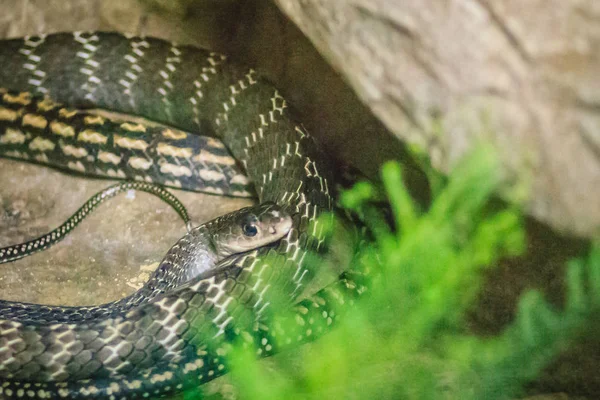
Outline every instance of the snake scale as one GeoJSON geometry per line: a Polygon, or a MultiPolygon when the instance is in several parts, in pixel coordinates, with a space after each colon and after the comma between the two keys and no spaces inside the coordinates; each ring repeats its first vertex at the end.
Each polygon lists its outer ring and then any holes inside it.
{"type": "MultiPolygon", "coordinates": [[[[33,136],[60,145],[65,136],[51,130],[38,133],[34,130],[68,122],[51,119],[72,115],[72,108],[94,107],[142,116],[176,128],[220,139],[248,174],[260,202],[274,202],[293,217],[291,231],[273,248],[261,248],[218,265],[214,273],[197,277],[135,307],[115,315],[61,321],[1,317],[19,307],[29,315],[44,311],[45,306],[4,301],[0,307],[0,398],[137,398],[162,397],[195,387],[225,373],[233,342],[252,347],[262,357],[317,337],[332,325],[350,302],[364,290],[360,273],[346,272],[336,282],[297,303],[297,299],[320,265],[307,255],[321,252],[327,243],[320,217],[334,208],[332,166],[288,108],[287,103],[272,85],[258,77],[255,70],[228,60],[224,55],[192,47],[180,46],[156,39],[95,32],[46,35],[0,42],[0,87],[6,88],[2,99],[16,107],[0,109],[0,115],[8,124],[14,122],[14,109],[23,124],[1,134],[0,141],[24,144],[33,136]],[[270,299],[285,299],[292,312],[283,316],[273,315],[270,299]],[[37,97],[45,108],[28,119],[24,110],[37,97]]],[[[92,145],[81,132],[70,137],[71,155],[87,153],[86,162],[77,163],[67,157],[45,157],[43,148],[27,147],[11,156],[60,168],[75,166],[79,173],[95,175],[104,161],[84,146],[92,145]]],[[[153,147],[142,138],[135,138],[135,130],[127,140],[98,141],[97,146],[114,145],[105,160],[120,160],[117,151],[144,150],[153,147]]],[[[193,179],[175,180],[171,167],[169,181],[186,190],[203,190],[193,179]]],[[[140,177],[161,181],[162,167],[135,170],[140,177]]],[[[177,160],[176,153],[163,161],[173,165],[177,160]]]]}

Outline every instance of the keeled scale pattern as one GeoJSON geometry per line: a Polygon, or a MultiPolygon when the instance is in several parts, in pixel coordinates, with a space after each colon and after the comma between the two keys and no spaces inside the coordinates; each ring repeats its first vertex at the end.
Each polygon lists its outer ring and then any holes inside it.
{"type": "Polygon", "coordinates": [[[283,297],[291,303],[310,280],[316,267],[306,261],[306,253],[320,250],[324,240],[322,226],[309,224],[332,207],[330,167],[306,131],[291,115],[286,102],[272,86],[258,78],[252,69],[229,62],[222,55],[147,38],[127,38],[117,34],[79,33],[5,41],[0,47],[0,85],[13,90],[45,95],[70,106],[94,106],[140,115],[187,130],[220,138],[245,168],[261,200],[274,200],[294,214],[294,228],[276,249],[258,251],[241,257],[210,278],[195,280],[125,314],[73,323],[48,324],[14,320],[0,320],[0,385],[6,398],[31,393],[35,396],[133,398],[163,395],[208,381],[226,370],[225,358],[234,339],[257,347],[259,355],[267,355],[284,347],[316,337],[334,322],[346,303],[363,290],[356,277],[345,274],[338,282],[295,306],[287,324],[285,318],[271,321],[270,300],[283,297]]]}

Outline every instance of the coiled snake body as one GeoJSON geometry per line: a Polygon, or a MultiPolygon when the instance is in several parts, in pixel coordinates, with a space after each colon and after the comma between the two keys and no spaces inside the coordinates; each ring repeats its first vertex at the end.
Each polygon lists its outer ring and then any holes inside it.
{"type": "MultiPolygon", "coordinates": [[[[149,38],[128,37],[112,33],[74,33],[9,40],[0,43],[0,87],[48,98],[39,114],[26,118],[32,97],[3,93],[4,100],[16,107],[0,109],[0,118],[9,124],[19,117],[22,125],[0,134],[0,143],[23,147],[7,155],[84,173],[99,174],[97,166],[113,163],[116,169],[122,166],[118,150],[147,152],[152,146],[142,137],[136,138],[134,128],[129,138],[65,130],[72,107],[97,107],[141,116],[191,132],[219,138],[245,169],[261,202],[273,201],[294,217],[291,232],[274,248],[255,251],[218,266],[215,273],[201,276],[120,314],[59,321],[50,318],[40,321],[17,317],[0,319],[0,397],[139,398],[163,396],[198,385],[224,373],[232,341],[256,347],[257,354],[263,356],[318,335],[334,322],[339,305],[349,302],[362,288],[345,273],[339,281],[293,306],[292,325],[270,320],[270,298],[284,298],[293,303],[319,266],[307,261],[306,253],[321,251],[326,236],[317,218],[333,209],[331,168],[301,124],[294,119],[278,91],[258,77],[252,69],[229,62],[223,55],[149,38]],[[58,147],[70,149],[64,157],[46,155],[58,147]],[[87,162],[72,159],[85,153],[87,162]],[[30,136],[40,137],[34,147],[30,136]]],[[[177,179],[187,177],[189,153],[176,151],[166,154],[160,168],[151,168],[154,158],[128,163],[130,170],[119,169],[124,176],[130,173],[190,190],[203,190],[194,179],[177,179]],[[162,168],[165,163],[175,167],[162,168]]],[[[5,302],[0,305],[0,318],[17,309],[25,310],[23,316],[43,311],[44,306],[5,302]]]]}

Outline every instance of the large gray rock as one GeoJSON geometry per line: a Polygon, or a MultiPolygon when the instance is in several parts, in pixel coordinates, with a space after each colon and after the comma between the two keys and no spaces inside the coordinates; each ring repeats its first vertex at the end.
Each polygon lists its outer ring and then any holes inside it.
{"type": "Polygon", "coordinates": [[[277,4],[308,37],[325,58],[339,71],[363,101],[398,138],[426,148],[437,167],[447,171],[459,157],[481,139],[492,142],[501,153],[507,174],[530,189],[526,208],[530,214],[560,230],[584,236],[596,234],[600,225],[600,86],[598,78],[600,60],[597,56],[600,45],[600,3],[593,0],[507,1],[475,0],[429,1],[354,0],[344,1],[306,0],[275,0],[277,4]]]}

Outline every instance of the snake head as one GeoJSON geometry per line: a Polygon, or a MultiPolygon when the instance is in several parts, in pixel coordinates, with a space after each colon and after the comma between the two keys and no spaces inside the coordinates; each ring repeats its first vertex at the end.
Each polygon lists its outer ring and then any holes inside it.
{"type": "Polygon", "coordinates": [[[293,224],[291,215],[281,207],[272,202],[266,202],[259,205],[244,208],[233,214],[232,216],[219,232],[218,237],[213,240],[219,257],[223,258],[233,254],[249,251],[274,242],[282,238],[288,234],[291,229],[293,224]]]}

